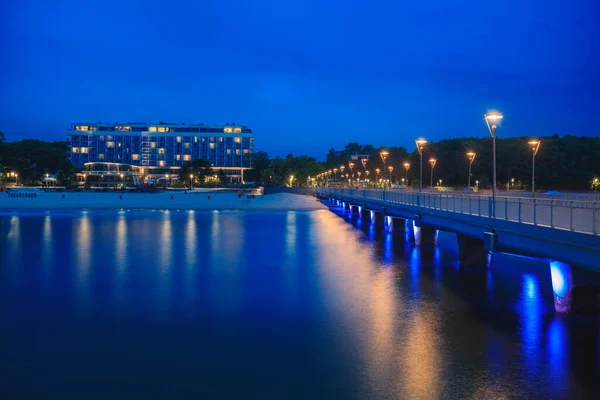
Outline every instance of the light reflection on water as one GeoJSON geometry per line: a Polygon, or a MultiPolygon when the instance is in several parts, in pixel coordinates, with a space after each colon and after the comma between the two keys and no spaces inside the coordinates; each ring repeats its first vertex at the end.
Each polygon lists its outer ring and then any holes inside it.
{"type": "MultiPolygon", "coordinates": [[[[31,378],[49,391],[67,388],[71,394],[97,380],[119,383],[120,393],[155,395],[173,388],[164,382],[181,382],[179,395],[234,396],[288,397],[291,388],[301,398],[492,398],[515,397],[592,397],[598,389],[598,320],[555,315],[541,285],[549,280],[547,270],[509,273],[491,269],[458,270],[456,260],[436,247],[415,248],[400,230],[393,233],[349,213],[311,212],[170,212],[75,213],[71,215],[2,216],[0,287],[0,317],[9,323],[0,338],[13,344],[0,359],[0,369],[5,370],[7,360],[27,360],[34,370],[11,363],[7,382],[26,393],[31,378]],[[43,305],[51,297],[63,302],[51,307],[43,305]],[[52,368],[53,377],[34,372],[52,368]],[[575,368],[584,361],[592,367],[575,368]],[[65,365],[78,365],[77,373],[65,365]]],[[[109,384],[99,392],[112,395],[109,384]]]]}

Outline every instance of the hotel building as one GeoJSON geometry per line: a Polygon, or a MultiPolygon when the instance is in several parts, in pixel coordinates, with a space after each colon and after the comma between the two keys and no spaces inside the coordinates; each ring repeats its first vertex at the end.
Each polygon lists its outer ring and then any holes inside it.
{"type": "Polygon", "coordinates": [[[82,167],[87,163],[110,163],[127,164],[139,167],[140,181],[148,177],[160,177],[168,174],[177,175],[185,162],[200,158],[210,162],[215,170],[223,170],[231,182],[243,182],[243,171],[251,168],[250,157],[253,152],[254,135],[249,127],[230,124],[217,126],[174,124],[161,122],[157,124],[137,123],[112,124],[104,123],[73,123],[67,133],[71,162],[77,167],[82,167]]]}

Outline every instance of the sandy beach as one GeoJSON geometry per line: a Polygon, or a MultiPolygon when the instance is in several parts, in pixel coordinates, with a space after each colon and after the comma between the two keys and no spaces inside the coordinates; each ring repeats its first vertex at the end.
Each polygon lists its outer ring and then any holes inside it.
{"type": "Polygon", "coordinates": [[[71,192],[47,192],[37,191],[37,197],[11,197],[6,193],[0,193],[0,210],[37,209],[43,210],[64,209],[143,209],[147,210],[164,209],[231,210],[307,210],[326,209],[324,205],[311,196],[282,193],[267,195],[257,195],[253,198],[241,197],[234,193],[206,193],[196,192],[192,193],[176,192],[144,193],[107,193],[71,192]]]}

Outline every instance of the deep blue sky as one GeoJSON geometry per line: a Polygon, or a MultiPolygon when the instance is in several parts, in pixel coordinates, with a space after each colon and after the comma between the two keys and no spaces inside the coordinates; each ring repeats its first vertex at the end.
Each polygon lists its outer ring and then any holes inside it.
{"type": "Polygon", "coordinates": [[[256,147],[273,155],[308,154],[322,159],[330,147],[340,148],[350,140],[377,145],[412,145],[416,135],[435,140],[457,136],[485,136],[487,132],[481,115],[489,109],[499,109],[506,115],[501,134],[507,136],[559,134],[600,135],[599,8],[593,0],[509,0],[492,2],[444,0],[416,1],[224,1],[46,1],[10,0],[0,2],[0,127],[11,141],[26,137],[62,140],[71,121],[155,121],[220,123],[234,122],[252,127],[256,134],[256,147]]]}

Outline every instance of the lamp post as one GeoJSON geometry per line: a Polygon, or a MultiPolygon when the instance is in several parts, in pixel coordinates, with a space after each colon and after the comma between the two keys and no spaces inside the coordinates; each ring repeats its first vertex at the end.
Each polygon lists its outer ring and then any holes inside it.
{"type": "Polygon", "coordinates": [[[423,165],[423,149],[424,145],[428,142],[426,140],[421,138],[416,140],[415,143],[420,156],[420,176],[419,187],[419,191],[420,193],[422,189],[422,185],[423,165]]]}
{"type": "Polygon", "coordinates": [[[434,168],[437,162],[438,161],[434,158],[430,158],[429,162],[431,166],[431,174],[430,183],[430,187],[433,188],[433,176],[434,168]]]}
{"type": "Polygon", "coordinates": [[[367,158],[362,158],[361,161],[363,169],[364,170],[366,170],[367,158]]]}
{"type": "Polygon", "coordinates": [[[341,177],[343,180],[344,176],[345,165],[344,167],[344,165],[340,165],[339,169],[340,168],[341,177]]]}
{"type": "Polygon", "coordinates": [[[290,182],[290,187],[293,187],[293,183],[294,177],[295,176],[291,175],[289,180],[290,182]]]}
{"type": "Polygon", "coordinates": [[[192,181],[193,177],[193,174],[191,174],[189,175],[190,179],[190,189],[194,188],[193,187],[193,179],[192,181]]]}
{"type": "MultiPolygon", "coordinates": [[[[386,161],[389,154],[389,152],[386,148],[382,148],[380,151],[380,156],[383,162],[384,166],[384,182],[385,184],[386,176],[386,161]]],[[[385,185],[384,188],[385,190],[385,185]]]]}
{"type": "Polygon", "coordinates": [[[408,178],[408,171],[410,167],[410,163],[406,162],[403,165],[405,169],[405,173],[406,185],[408,186],[409,181],[408,178]]]}
{"type": "Polygon", "coordinates": [[[389,174],[389,176],[390,186],[392,182],[392,173],[394,168],[393,166],[389,166],[388,168],[389,174]]]}
{"type": "Polygon", "coordinates": [[[471,167],[474,160],[476,156],[476,153],[474,152],[469,152],[466,154],[469,160],[469,165],[468,184],[468,188],[470,191],[471,185],[471,167]]]}
{"type": "Polygon", "coordinates": [[[376,168],[375,170],[376,174],[376,179],[375,181],[376,185],[379,179],[378,176],[381,170],[379,169],[381,168],[376,168]]]}
{"type": "MultiPolygon", "coordinates": [[[[353,169],[355,164],[353,162],[349,162],[348,165],[350,171],[351,177],[352,180],[354,178],[353,169]]],[[[350,182],[351,184],[351,181],[350,182]]]]}
{"type": "Polygon", "coordinates": [[[528,142],[531,147],[532,151],[532,197],[535,197],[535,158],[541,144],[541,141],[537,140],[533,140],[528,142]]]}
{"type": "Polygon", "coordinates": [[[496,193],[496,134],[497,124],[499,124],[503,117],[503,115],[496,112],[484,114],[485,121],[492,139],[493,151],[493,186],[492,184],[493,194],[492,215],[494,219],[495,217],[496,193]]]}

